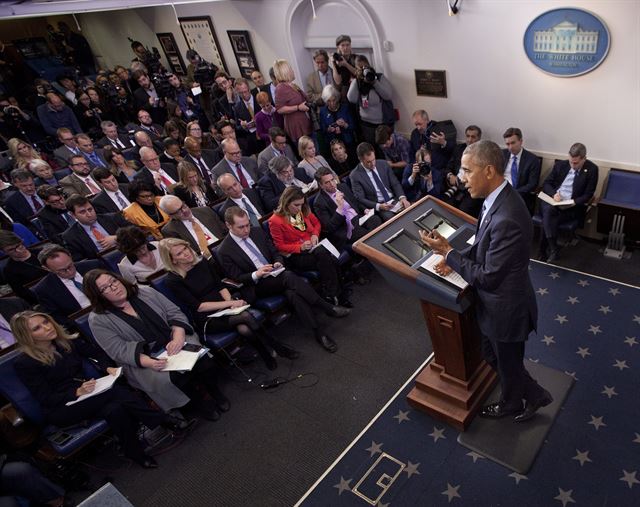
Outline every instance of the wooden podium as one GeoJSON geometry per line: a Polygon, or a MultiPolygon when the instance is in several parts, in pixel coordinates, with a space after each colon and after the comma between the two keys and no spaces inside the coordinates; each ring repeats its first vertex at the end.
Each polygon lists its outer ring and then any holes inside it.
{"type": "Polygon", "coordinates": [[[354,250],[371,261],[390,284],[399,290],[420,299],[425,320],[433,346],[434,358],[416,377],[415,385],[407,397],[411,404],[462,431],[466,429],[485,398],[491,391],[496,379],[495,373],[482,358],[480,347],[480,334],[474,316],[472,291],[468,289],[461,291],[438,278],[421,272],[417,268],[427,256],[410,266],[385,247],[382,243],[403,229],[419,238],[420,227],[413,222],[429,210],[448,220],[457,230],[448,238],[451,244],[458,249],[462,249],[472,242],[476,220],[460,211],[428,195],[354,244],[354,250]]]}

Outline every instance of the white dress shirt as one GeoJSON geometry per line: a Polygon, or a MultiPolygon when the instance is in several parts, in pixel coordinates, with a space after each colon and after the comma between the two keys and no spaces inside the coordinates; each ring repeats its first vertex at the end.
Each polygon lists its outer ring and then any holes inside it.
{"type": "Polygon", "coordinates": [[[105,189],[106,193],[109,197],[119,209],[119,210],[123,210],[123,209],[131,204],[129,200],[124,196],[120,190],[113,192],[105,189]],[[125,204],[124,206],[120,204],[116,196],[117,195],[119,195],[122,200],[123,200],[125,204]]]}
{"type": "MultiPolygon", "coordinates": [[[[75,299],[78,303],[82,309],[89,307],[91,304],[89,300],[83,292],[77,288],[73,281],[73,280],[60,277],[59,278],[75,299]]],[[[77,271],[74,278],[76,282],[83,283],[83,278],[77,271]]]]}
{"type": "MultiPolygon", "coordinates": [[[[513,161],[514,155],[509,151],[509,157],[506,163],[504,175],[505,179],[514,187],[517,185],[517,181],[515,185],[513,181],[512,183],[511,168],[513,161]]],[[[521,156],[523,152],[522,148],[519,153],[515,155],[517,162],[518,171],[520,168],[520,164],[521,156]]]]}

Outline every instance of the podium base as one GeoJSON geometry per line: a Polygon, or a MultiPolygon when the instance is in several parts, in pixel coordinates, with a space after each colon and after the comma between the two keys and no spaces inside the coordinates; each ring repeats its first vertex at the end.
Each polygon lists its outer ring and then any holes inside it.
{"type": "Polygon", "coordinates": [[[407,396],[408,401],[412,406],[429,414],[445,422],[463,432],[468,427],[476,413],[481,407],[482,403],[494,387],[496,380],[496,375],[486,362],[482,362],[467,382],[463,381],[446,374],[442,366],[432,361],[422,371],[416,378],[414,387],[407,396]]]}

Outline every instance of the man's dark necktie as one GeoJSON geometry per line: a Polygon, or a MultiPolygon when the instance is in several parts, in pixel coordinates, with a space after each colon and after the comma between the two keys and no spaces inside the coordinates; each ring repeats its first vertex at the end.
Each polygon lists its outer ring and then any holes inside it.
{"type": "Polygon", "coordinates": [[[516,188],[518,183],[518,163],[517,156],[513,155],[512,159],[511,170],[511,177],[512,185],[515,189],[516,188]]]}
{"type": "Polygon", "coordinates": [[[249,185],[247,180],[243,173],[241,163],[236,163],[238,164],[235,164],[237,172],[237,177],[243,188],[249,188],[249,185]]]}
{"type": "Polygon", "coordinates": [[[242,200],[249,217],[251,225],[255,227],[259,227],[259,222],[258,218],[251,205],[248,201],[247,198],[243,197],[242,200]]]}
{"type": "Polygon", "coordinates": [[[205,169],[205,168],[202,162],[201,164],[201,159],[196,159],[194,158],[202,175],[203,179],[207,185],[208,186],[212,185],[211,184],[211,179],[209,173],[209,171],[205,169]]]}
{"type": "Polygon", "coordinates": [[[72,281],[76,288],[82,292],[83,290],[83,284],[80,282],[79,282],[74,278],[72,281]]]}
{"type": "Polygon", "coordinates": [[[381,193],[385,203],[391,200],[391,198],[388,193],[387,190],[379,177],[376,170],[375,167],[372,171],[373,178],[381,193]]]}
{"type": "Polygon", "coordinates": [[[127,207],[127,203],[124,200],[119,191],[116,191],[115,195],[118,202],[122,208],[120,209],[127,207]]]}
{"type": "Polygon", "coordinates": [[[32,195],[31,197],[34,208],[36,212],[40,210],[43,206],[40,203],[35,195],[32,195]]]}

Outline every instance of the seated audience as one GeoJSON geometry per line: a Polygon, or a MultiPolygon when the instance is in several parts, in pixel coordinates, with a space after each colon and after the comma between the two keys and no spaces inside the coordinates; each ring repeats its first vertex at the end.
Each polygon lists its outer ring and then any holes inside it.
{"type": "Polygon", "coordinates": [[[320,128],[325,138],[326,142],[330,143],[335,139],[341,140],[350,152],[355,152],[355,138],[354,129],[355,125],[349,110],[349,105],[341,101],[341,95],[339,90],[333,85],[326,85],[322,91],[322,99],[325,105],[320,108],[319,115],[320,128]]]}
{"type": "Polygon", "coordinates": [[[83,275],[90,270],[103,267],[102,263],[97,260],[86,260],[75,264],[68,249],[56,244],[48,244],[38,253],[38,261],[49,273],[32,288],[36,296],[43,312],[49,313],[58,323],[67,326],[71,323],[68,317],[72,314],[90,306],[90,302],[82,290],[83,275]]]}
{"type": "Polygon", "coordinates": [[[8,140],[7,145],[10,155],[13,160],[13,165],[14,169],[26,169],[32,171],[31,163],[35,161],[42,160],[42,158],[33,146],[26,141],[18,138],[13,138],[8,140]]]}
{"type": "Polygon", "coordinates": [[[148,241],[148,237],[143,230],[136,226],[128,226],[118,229],[116,235],[117,247],[124,255],[123,259],[118,263],[118,268],[123,278],[131,283],[146,283],[148,277],[163,269],[163,265],[159,253],[157,241],[148,241]]]}
{"type": "Polygon", "coordinates": [[[263,176],[269,173],[269,163],[271,159],[277,156],[283,156],[289,159],[292,166],[296,168],[298,161],[293,152],[292,148],[288,145],[286,135],[283,129],[279,127],[271,127],[268,132],[271,144],[264,149],[258,156],[258,171],[263,176]]]}
{"type": "Polygon", "coordinates": [[[360,127],[362,140],[373,145],[375,144],[375,132],[378,126],[386,123],[383,111],[383,100],[391,100],[392,96],[392,89],[391,84],[384,75],[378,73],[372,81],[364,78],[365,70],[369,73],[373,70],[370,65],[367,58],[363,55],[357,55],[355,59],[356,73],[356,78],[351,81],[347,94],[348,101],[356,106],[360,117],[360,127]]]}
{"type": "Polygon", "coordinates": [[[125,136],[120,134],[116,125],[113,121],[107,120],[100,123],[101,130],[104,135],[101,139],[98,140],[96,144],[101,148],[105,148],[106,146],[110,146],[115,149],[120,150],[130,149],[134,144],[125,136]]]}
{"type": "Polygon", "coordinates": [[[210,246],[218,242],[226,233],[224,225],[213,210],[208,207],[189,208],[178,196],[167,195],[160,200],[159,207],[170,217],[170,221],[162,228],[163,237],[173,237],[188,241],[193,250],[207,258],[211,257],[210,246]]]}
{"type": "Polygon", "coordinates": [[[541,170],[541,160],[534,154],[523,148],[523,142],[522,131],[518,128],[511,127],[506,130],[503,135],[507,148],[503,150],[503,154],[505,161],[505,178],[518,192],[525,202],[531,214],[533,214],[536,202],[536,197],[535,192],[538,186],[541,170]]]}
{"type": "Polygon", "coordinates": [[[95,107],[86,91],[80,88],[75,94],[75,103],[73,107],[73,110],[80,125],[81,131],[89,134],[94,137],[98,136],[100,131],[100,127],[102,120],[101,111],[95,107]]]}
{"type": "Polygon", "coordinates": [[[37,107],[37,115],[40,122],[46,133],[52,137],[56,136],[58,128],[67,128],[74,134],[78,134],[82,132],[79,122],[72,110],[66,106],[60,96],[52,92],[46,93],[46,103],[37,107]]]}
{"type": "Polygon", "coordinates": [[[352,306],[346,293],[341,286],[339,268],[336,258],[326,249],[322,246],[315,248],[318,244],[321,230],[321,225],[318,219],[311,211],[301,190],[294,186],[286,189],[281,196],[278,206],[269,219],[269,227],[275,248],[286,257],[286,264],[290,269],[302,271],[318,271],[320,276],[320,292],[325,299],[335,305],[352,306]]]}
{"type": "Polygon", "coordinates": [[[91,175],[90,163],[81,155],[77,155],[70,157],[69,166],[73,172],[60,180],[60,186],[67,197],[74,195],[88,196],[98,194],[101,190],[97,182],[91,175]]]}
{"type": "Polygon", "coordinates": [[[184,160],[190,163],[199,171],[202,180],[212,191],[216,192],[214,171],[214,167],[219,163],[221,154],[216,151],[206,150],[202,150],[200,143],[196,138],[190,137],[185,138],[184,147],[187,153],[184,160]]]}
{"type": "Polygon", "coordinates": [[[85,134],[78,134],[76,137],[76,143],[82,154],[89,164],[91,169],[98,167],[107,167],[107,164],[102,155],[102,150],[96,150],[90,137],[85,134]]]}
{"type": "Polygon", "coordinates": [[[439,195],[438,190],[434,184],[431,166],[431,153],[422,147],[415,155],[415,162],[404,169],[401,182],[402,188],[407,198],[411,202],[415,202],[427,195],[439,195]]]}
{"type": "Polygon", "coordinates": [[[377,127],[375,135],[376,144],[380,147],[386,160],[398,178],[401,178],[407,168],[411,166],[411,163],[414,159],[414,155],[411,151],[411,145],[408,140],[404,138],[401,134],[395,133],[388,125],[381,125],[377,127]]]}
{"type": "Polygon", "coordinates": [[[17,342],[16,341],[10,327],[11,318],[18,313],[25,310],[30,309],[30,304],[18,297],[6,296],[0,298],[0,350],[7,349],[17,342]]]}
{"type": "Polygon", "coordinates": [[[200,146],[202,150],[215,150],[219,147],[217,142],[213,138],[210,134],[204,133],[198,121],[190,121],[186,126],[186,133],[184,137],[191,137],[195,139],[200,142],[200,146]]]}
{"type": "Polygon", "coordinates": [[[215,179],[225,173],[230,173],[237,177],[243,188],[249,188],[254,186],[260,177],[257,164],[254,158],[243,156],[239,144],[234,140],[228,139],[222,141],[221,145],[224,157],[213,169],[212,173],[215,179]]]}
{"type": "Polygon", "coordinates": [[[66,207],[64,195],[59,188],[48,185],[39,186],[37,193],[45,204],[38,212],[36,216],[40,221],[46,236],[52,241],[58,243],[62,242],[61,234],[76,220],[69,214],[66,207]]]}
{"type": "Polygon", "coordinates": [[[251,313],[246,310],[237,315],[209,318],[208,315],[226,309],[237,308],[247,304],[243,299],[234,298],[227,288],[222,284],[212,260],[201,257],[190,247],[188,242],[175,238],[169,238],[160,242],[160,252],[165,268],[169,272],[166,283],[179,300],[183,302],[191,311],[196,327],[202,335],[234,330],[254,347],[269,370],[277,369],[277,361],[272,358],[267,345],[274,347],[277,342],[267,334],[251,313]]]}
{"type": "Polygon", "coordinates": [[[167,120],[164,125],[164,131],[165,139],[171,139],[181,144],[185,136],[186,128],[184,132],[181,129],[181,124],[172,120],[167,120]]]}
{"type": "Polygon", "coordinates": [[[257,189],[268,213],[277,207],[281,195],[285,188],[292,185],[301,188],[306,188],[311,185],[310,189],[315,186],[313,179],[309,178],[305,171],[297,167],[294,169],[288,157],[279,155],[269,160],[269,172],[258,181],[257,189]]]}
{"type": "Polygon", "coordinates": [[[179,162],[183,160],[181,145],[179,141],[170,137],[166,137],[163,142],[164,150],[160,156],[160,163],[168,163],[177,166],[179,162]]]}
{"type": "Polygon", "coordinates": [[[309,136],[302,136],[298,142],[298,153],[301,159],[301,160],[297,167],[303,169],[310,178],[314,178],[316,171],[322,167],[329,167],[329,163],[325,160],[323,156],[316,154],[316,147],[314,142],[309,136]]]}
{"type": "Polygon", "coordinates": [[[321,224],[323,233],[338,250],[343,250],[347,245],[351,245],[357,240],[380,225],[382,222],[379,216],[371,216],[363,225],[359,224],[360,217],[373,210],[364,209],[353,194],[348,185],[339,182],[338,177],[328,167],[320,167],[315,175],[320,190],[314,200],[313,210],[321,224]]]}
{"type": "Polygon", "coordinates": [[[233,107],[237,100],[237,97],[235,93],[234,82],[226,72],[219,70],[214,77],[215,82],[217,86],[217,90],[220,94],[218,99],[216,100],[214,108],[215,114],[217,120],[230,120],[234,118],[234,114],[233,107]]]}
{"type": "Polygon", "coordinates": [[[30,163],[31,172],[37,176],[34,181],[34,184],[38,187],[45,184],[53,186],[58,186],[58,180],[52,168],[46,161],[42,160],[35,160],[30,163]]]}
{"type": "Polygon", "coordinates": [[[217,199],[217,195],[212,189],[210,185],[206,185],[202,179],[198,170],[193,164],[186,160],[182,160],[177,166],[179,177],[179,182],[172,188],[171,192],[185,202],[189,208],[211,206],[217,199]]]}
{"type": "Polygon", "coordinates": [[[557,241],[559,224],[571,220],[583,221],[587,206],[593,197],[598,182],[599,170],[598,166],[586,158],[587,152],[585,145],[581,143],[574,143],[569,150],[569,159],[556,162],[551,172],[547,177],[544,182],[542,191],[558,202],[572,199],[573,203],[567,206],[553,206],[541,201],[540,206],[543,222],[543,235],[540,247],[540,257],[550,263],[558,259],[559,248],[557,241]]]}
{"type": "Polygon", "coordinates": [[[137,172],[134,181],[140,180],[155,188],[154,192],[159,195],[163,195],[167,193],[168,189],[178,181],[178,175],[175,167],[171,164],[161,164],[158,154],[151,148],[143,146],[140,150],[140,160],[143,165],[141,169],[137,172]]]}
{"type": "Polygon", "coordinates": [[[284,120],[280,114],[275,109],[270,100],[268,93],[261,91],[254,97],[261,109],[255,114],[256,135],[268,146],[271,142],[269,132],[272,127],[278,127],[282,129],[284,126],[284,120]]]}
{"type": "Polygon", "coordinates": [[[412,116],[413,122],[416,128],[412,131],[410,139],[412,149],[412,153],[416,153],[420,148],[425,147],[431,154],[431,166],[433,171],[434,183],[438,188],[443,188],[443,182],[447,165],[456,144],[455,140],[447,140],[445,134],[437,129],[437,122],[430,119],[428,113],[424,110],[416,110],[412,116]]]}
{"type": "Polygon", "coordinates": [[[331,158],[330,165],[336,174],[343,175],[350,173],[353,168],[358,164],[357,158],[354,151],[353,156],[348,150],[344,142],[338,139],[333,139],[330,143],[331,158]]]}
{"type": "MultiPolygon", "coordinates": [[[[257,299],[284,294],[300,320],[302,326],[312,331],[315,338],[321,346],[330,352],[338,350],[335,341],[327,335],[324,326],[319,320],[313,309],[315,307],[333,317],[345,317],[350,313],[350,309],[327,302],[306,282],[288,269],[274,277],[269,275],[273,270],[284,267],[284,257],[278,253],[269,239],[260,227],[252,227],[246,212],[238,207],[230,207],[225,213],[225,222],[230,232],[220,245],[218,253],[224,271],[233,279],[243,284],[241,291],[244,298],[251,304],[257,299]]],[[[282,353],[276,349],[277,354],[287,357],[286,352],[282,353]]]]}
{"type": "Polygon", "coordinates": [[[95,209],[97,214],[112,213],[116,213],[122,211],[131,204],[129,200],[129,185],[124,183],[120,183],[108,168],[96,168],[91,175],[98,183],[102,187],[102,191],[93,197],[91,201],[95,209]]]}
{"type": "Polygon", "coordinates": [[[444,182],[445,188],[442,198],[448,203],[468,214],[475,217],[479,216],[483,202],[482,198],[475,199],[471,197],[462,178],[461,161],[462,155],[466,147],[480,140],[482,135],[480,127],[473,125],[469,125],[465,130],[466,143],[457,144],[447,165],[447,174],[444,182]]]}
{"type": "Polygon", "coordinates": [[[38,301],[34,295],[25,285],[40,279],[44,277],[47,273],[38,260],[37,254],[30,251],[24,244],[23,240],[16,234],[10,231],[0,230],[0,251],[7,255],[8,259],[4,266],[2,273],[5,281],[11,288],[15,294],[31,304],[35,304],[38,301]]]}
{"type": "Polygon", "coordinates": [[[129,187],[129,197],[131,204],[122,210],[123,217],[129,222],[140,227],[148,234],[158,240],[162,238],[161,228],[169,221],[169,216],[157,205],[162,197],[154,195],[154,187],[143,181],[139,180],[133,182],[129,187]]]}
{"type": "Polygon", "coordinates": [[[259,220],[265,213],[263,206],[258,193],[255,189],[249,188],[243,189],[238,180],[231,173],[225,173],[218,177],[217,184],[227,197],[220,210],[220,214],[223,216],[227,209],[233,206],[237,206],[246,211],[249,217],[252,226],[259,226],[259,220]]]}
{"type": "Polygon", "coordinates": [[[375,152],[373,146],[366,142],[358,144],[357,153],[360,163],[350,174],[351,187],[354,194],[362,206],[368,209],[375,209],[384,222],[395,215],[391,210],[398,201],[404,209],[411,205],[406,198],[403,189],[386,161],[382,160],[376,160],[375,152]]]}
{"type": "Polygon", "coordinates": [[[105,146],[103,149],[103,155],[108,168],[118,181],[120,183],[126,184],[133,181],[138,170],[138,167],[135,161],[129,160],[126,159],[122,151],[111,146],[105,146]]]}
{"type": "Polygon", "coordinates": [[[29,219],[43,208],[44,204],[41,198],[37,195],[33,176],[27,169],[15,169],[10,173],[11,183],[18,191],[11,194],[7,197],[4,203],[4,207],[13,220],[22,224],[29,228],[32,225],[29,219]]]}
{"type": "Polygon", "coordinates": [[[79,195],[73,195],[66,200],[67,209],[75,221],[61,236],[64,243],[71,253],[74,261],[97,258],[98,252],[116,246],[116,239],[115,234],[119,227],[130,225],[120,214],[111,214],[97,215],[93,206],[87,198],[79,195]]]}
{"type": "Polygon", "coordinates": [[[194,409],[200,417],[214,421],[220,418],[220,411],[228,411],[230,404],[217,386],[214,361],[208,353],[202,356],[190,372],[162,371],[167,366],[167,360],[154,358],[164,350],[171,356],[180,351],[186,343],[200,345],[199,338],[183,313],[163,295],[150,287],[133,285],[118,275],[104,270],[93,270],[85,275],[84,289],[94,308],[89,317],[89,324],[96,341],[117,365],[122,367],[126,378],[132,387],[142,390],[165,412],[175,409],[183,408],[187,410],[194,409]],[[212,399],[206,401],[196,384],[201,384],[212,399]]]}
{"type": "Polygon", "coordinates": [[[294,81],[295,77],[294,71],[287,60],[279,59],[274,62],[273,67],[277,83],[275,94],[275,105],[277,112],[284,117],[284,130],[293,143],[297,143],[298,139],[304,135],[309,136],[313,134],[313,127],[311,119],[308,115],[309,109],[307,105],[307,96],[294,81]]]}
{"type": "MultiPolygon", "coordinates": [[[[48,423],[61,427],[65,427],[77,424],[88,419],[104,419],[118,438],[123,452],[126,456],[145,468],[157,468],[157,461],[146,453],[137,436],[138,422],[152,428],[162,425],[175,429],[182,427],[182,421],[151,408],[146,401],[129,388],[116,382],[110,389],[69,406],[65,404],[93,392],[96,386],[96,379],[84,380],[83,351],[77,335],[70,335],[45,312],[24,311],[12,318],[12,329],[23,353],[16,361],[15,366],[18,375],[38,402],[48,423]]],[[[117,369],[105,365],[103,373],[117,375],[117,369]]]]}

